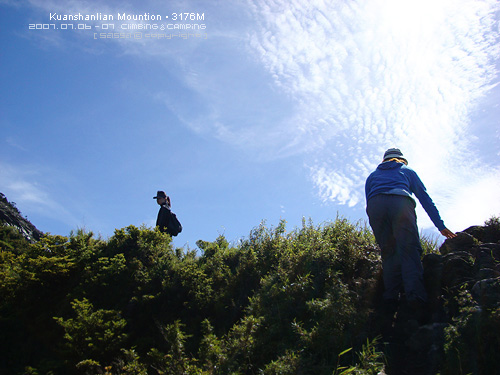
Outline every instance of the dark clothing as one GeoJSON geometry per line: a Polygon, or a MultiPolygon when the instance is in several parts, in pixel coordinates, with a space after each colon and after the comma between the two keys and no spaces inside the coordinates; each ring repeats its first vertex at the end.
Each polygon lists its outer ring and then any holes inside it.
{"type": "Polygon", "coordinates": [[[161,232],[165,232],[170,234],[168,228],[168,224],[170,219],[171,213],[170,207],[165,203],[163,204],[162,204],[158,213],[156,224],[161,232]]]}
{"type": "Polygon", "coordinates": [[[422,206],[438,230],[446,229],[444,223],[440,216],[438,211],[427,192],[425,187],[415,171],[403,164],[395,161],[389,161],[379,164],[376,170],[370,174],[366,181],[365,188],[366,201],[368,203],[371,198],[379,194],[383,194],[400,195],[410,197],[413,193],[417,197],[422,206]]]}
{"type": "Polygon", "coordinates": [[[423,281],[423,269],[420,257],[422,253],[415,209],[416,204],[412,194],[416,196],[434,224],[440,231],[446,228],[433,202],[416,172],[402,163],[395,161],[388,161],[380,164],[374,172],[366,179],[365,190],[369,221],[378,244],[381,248],[385,291],[384,300],[397,300],[400,292],[403,288],[407,299],[410,303],[428,300],[423,281]]]}
{"type": "Polygon", "coordinates": [[[416,219],[415,208],[415,202],[408,196],[380,194],[373,197],[368,201],[367,210],[370,225],[381,250],[383,269],[383,277],[385,289],[383,297],[386,300],[397,300],[403,288],[408,301],[428,300],[423,281],[423,269],[420,257],[422,252],[416,219]]]}

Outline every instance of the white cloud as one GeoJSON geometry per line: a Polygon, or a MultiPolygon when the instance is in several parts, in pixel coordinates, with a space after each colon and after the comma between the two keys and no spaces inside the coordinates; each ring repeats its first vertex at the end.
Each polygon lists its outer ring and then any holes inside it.
{"type": "MultiPolygon", "coordinates": [[[[495,67],[499,55],[495,19],[498,2],[470,0],[432,2],[389,1],[343,2],[329,3],[322,1],[267,2],[263,0],[255,2],[254,11],[262,26],[252,37],[251,43],[265,67],[271,72],[278,86],[298,103],[291,115],[291,133],[296,135],[296,151],[315,151],[316,163],[310,164],[311,176],[322,199],[352,206],[362,202],[364,179],[380,160],[385,149],[396,146],[402,149],[418,172],[422,171],[424,183],[433,191],[445,194],[451,205],[476,189],[484,192],[486,186],[498,184],[498,177],[488,175],[488,167],[466,152],[470,147],[470,113],[490,88],[497,71],[495,67]],[[470,165],[476,165],[475,180],[470,180],[470,165]],[[454,184],[442,184],[447,180],[454,184]]],[[[484,214],[475,206],[488,207],[482,199],[476,199],[477,205],[466,205],[461,208],[484,214]]],[[[450,214],[449,206],[445,202],[444,211],[450,214]]]]}
{"type": "Polygon", "coordinates": [[[354,206],[360,202],[363,198],[361,194],[352,194],[353,188],[357,181],[351,177],[346,175],[341,172],[339,173],[335,171],[329,171],[324,167],[321,167],[312,169],[312,177],[319,190],[319,194],[323,201],[334,200],[338,201],[341,204],[346,204],[350,207],[354,206]]]}
{"type": "MultiPolygon", "coordinates": [[[[185,101],[178,93],[150,90],[193,131],[217,138],[244,151],[272,158],[302,153],[321,200],[354,206],[364,203],[364,179],[380,160],[385,149],[395,146],[401,148],[430,191],[445,219],[455,216],[457,204],[471,217],[483,215],[483,209],[493,197],[485,194],[486,186],[498,184],[497,168],[469,152],[472,143],[470,113],[494,84],[499,53],[497,12],[500,4],[494,0],[470,0],[416,1],[396,0],[344,1],[277,1],[256,0],[247,3],[252,12],[252,20],[241,17],[238,24],[229,21],[231,14],[245,14],[246,9],[235,5],[213,13],[218,18],[207,22],[211,40],[182,45],[182,53],[171,44],[118,41],[123,53],[162,61],[170,72],[175,72],[191,101],[185,101]],[[472,189],[480,190],[486,198],[471,205],[462,202],[472,189]],[[272,77],[272,86],[262,82],[272,77]],[[471,178],[470,167],[476,171],[471,178]]],[[[120,5],[111,6],[101,1],[30,1],[44,11],[88,11],[115,12],[120,5]]],[[[151,9],[160,7],[161,2],[149,1],[151,9]]],[[[491,137],[499,137],[494,126],[490,131],[491,137]]]]}
{"type": "Polygon", "coordinates": [[[14,147],[22,151],[27,151],[25,147],[20,144],[14,137],[7,137],[6,139],[6,143],[10,146],[14,147]]]}
{"type": "Polygon", "coordinates": [[[492,170],[486,174],[472,180],[470,184],[460,186],[457,191],[454,197],[454,202],[447,207],[447,214],[450,225],[456,228],[462,228],[468,225],[477,224],[478,226],[493,215],[500,216],[500,199],[498,199],[498,193],[500,190],[500,167],[492,170]]]}
{"type": "Polygon", "coordinates": [[[80,223],[61,202],[54,198],[49,192],[51,189],[44,180],[43,175],[50,175],[53,179],[55,175],[50,173],[46,169],[39,166],[29,165],[15,165],[4,162],[0,162],[0,191],[12,202],[16,203],[21,212],[23,212],[23,207],[29,207],[29,211],[48,218],[66,223],[69,227],[75,227],[80,223]]]}
{"type": "MultiPolygon", "coordinates": [[[[442,181],[441,186],[437,186],[432,189],[428,189],[435,199],[434,200],[446,225],[452,230],[457,231],[463,230],[472,225],[482,225],[485,221],[491,217],[500,215],[500,201],[497,194],[500,190],[500,168],[496,167],[492,167],[488,169],[469,169],[467,181],[463,176],[457,176],[449,180],[442,181]],[[451,182],[453,186],[448,185],[451,182]]],[[[423,228],[432,228],[433,224],[420,206],[417,212],[419,219],[419,225],[423,228]]]]}

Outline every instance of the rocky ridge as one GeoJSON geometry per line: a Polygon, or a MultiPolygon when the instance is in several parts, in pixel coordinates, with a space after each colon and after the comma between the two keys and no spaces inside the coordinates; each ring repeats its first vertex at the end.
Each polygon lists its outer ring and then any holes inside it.
{"type": "Polygon", "coordinates": [[[28,241],[33,242],[38,241],[44,234],[34,226],[30,221],[23,217],[19,211],[13,203],[9,202],[3,193],[0,193],[0,224],[11,226],[17,229],[28,241]]]}
{"type": "Polygon", "coordinates": [[[382,348],[388,359],[387,374],[418,375],[444,373],[500,374],[500,368],[496,364],[496,351],[500,346],[500,219],[492,218],[483,226],[474,226],[458,233],[456,238],[446,240],[439,249],[439,253],[426,254],[423,259],[425,284],[429,295],[429,302],[425,309],[424,322],[417,322],[413,311],[403,302],[399,308],[389,335],[383,338],[385,343],[382,348]],[[495,367],[497,372],[491,372],[495,367]]]}

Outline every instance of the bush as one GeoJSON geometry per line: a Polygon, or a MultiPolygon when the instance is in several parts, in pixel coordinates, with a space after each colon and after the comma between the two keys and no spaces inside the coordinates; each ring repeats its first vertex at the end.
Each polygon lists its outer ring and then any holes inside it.
{"type": "Polygon", "coordinates": [[[268,228],[263,223],[252,231],[247,239],[232,247],[222,235],[213,242],[199,241],[200,255],[193,251],[173,248],[170,237],[155,230],[131,226],[118,230],[107,240],[95,238],[93,234],[80,230],[67,237],[47,235],[32,246],[7,230],[0,231],[0,276],[2,299],[0,303],[0,338],[3,357],[0,365],[11,373],[38,373],[69,374],[89,373],[114,374],[331,374],[338,369],[338,356],[348,347],[354,349],[342,358],[342,366],[356,368],[357,373],[370,373],[370,368],[380,368],[380,362],[372,346],[366,346],[366,328],[380,268],[379,253],[370,230],[360,223],[353,224],[340,217],[334,221],[318,226],[304,220],[301,227],[287,232],[285,220],[275,228],[268,228]],[[360,359],[355,352],[364,353],[360,359]]]}

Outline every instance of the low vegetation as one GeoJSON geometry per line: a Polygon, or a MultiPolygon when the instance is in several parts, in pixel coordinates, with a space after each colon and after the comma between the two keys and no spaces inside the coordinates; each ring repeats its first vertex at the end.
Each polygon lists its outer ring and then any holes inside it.
{"type": "MultiPolygon", "coordinates": [[[[26,241],[11,227],[0,225],[0,368],[7,369],[8,374],[312,374],[376,374],[384,368],[384,356],[379,350],[377,334],[368,327],[375,300],[381,295],[379,254],[371,230],[338,217],[334,222],[318,226],[304,221],[301,228],[287,232],[284,220],[274,229],[263,224],[253,230],[247,238],[232,247],[222,235],[212,242],[198,241],[199,251],[174,248],[168,235],[146,228],[129,227],[117,230],[111,238],[104,240],[84,231],[77,231],[69,237],[46,235],[33,244],[26,241]]],[[[462,349],[457,332],[449,330],[448,336],[454,352],[462,349]]]]}

